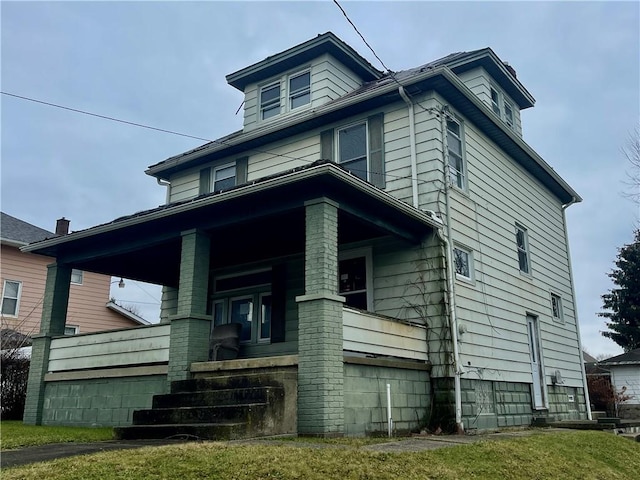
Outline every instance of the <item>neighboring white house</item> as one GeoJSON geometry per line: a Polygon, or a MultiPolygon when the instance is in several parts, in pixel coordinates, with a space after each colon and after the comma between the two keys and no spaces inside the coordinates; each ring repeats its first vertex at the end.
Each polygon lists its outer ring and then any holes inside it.
{"type": "MultiPolygon", "coordinates": [[[[296,379],[295,402],[298,434],[360,434],[385,429],[384,385],[391,384],[396,425],[410,430],[425,422],[474,429],[531,424],[532,417],[585,418],[589,415],[564,210],[582,199],[524,140],[520,111],[534,106],[534,99],[511,68],[489,48],[455,54],[402,72],[382,72],[329,32],[226,76],[229,84],[244,93],[244,129],[151,166],[146,172],[168,186],[168,204],[58,239],[31,244],[24,250],[56,256],[63,274],[70,266],[164,285],[161,322],[172,326],[149,351],[160,352],[166,335],[170,337],[165,371],[155,364],[153,389],[160,394],[168,383],[242,367],[254,371],[271,364],[290,369],[296,379]],[[242,323],[240,360],[209,366],[207,338],[212,325],[242,323]]],[[[81,392],[96,369],[74,375],[48,368],[35,375],[29,422],[43,418],[37,398],[58,406],[44,416],[50,422],[73,416],[55,382],[72,381],[81,392]]],[[[126,424],[132,418],[119,410],[104,422],[126,424]]],[[[65,340],[66,365],[73,365],[73,342],[65,340]]],[[[66,274],[51,282],[64,291],[66,274]]],[[[122,388],[113,372],[110,391],[122,388]]],[[[54,338],[50,354],[56,357],[60,345],[54,338]]],[[[52,305],[47,321],[58,314],[52,305]]],[[[83,413],[78,423],[92,420],[83,413]]]]}
{"type": "Polygon", "coordinates": [[[618,405],[618,412],[621,418],[629,418],[640,419],[640,348],[628,352],[599,362],[598,365],[610,371],[611,375],[611,381],[617,393],[631,397],[618,405]]]}

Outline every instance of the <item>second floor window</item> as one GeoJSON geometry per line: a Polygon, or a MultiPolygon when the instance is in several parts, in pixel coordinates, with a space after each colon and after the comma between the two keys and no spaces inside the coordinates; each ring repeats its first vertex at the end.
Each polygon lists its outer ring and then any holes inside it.
{"type": "Polygon", "coordinates": [[[365,122],[355,125],[349,126],[338,131],[338,147],[339,163],[349,170],[355,175],[365,180],[368,180],[367,149],[367,124],[365,122]]]}
{"type": "Polygon", "coordinates": [[[281,110],[280,103],[280,83],[278,83],[263,87],[260,92],[260,104],[261,118],[264,120],[279,114],[281,110]]]}
{"type": "Polygon", "coordinates": [[[562,322],[563,320],[562,304],[562,300],[560,296],[552,293],[551,298],[552,316],[555,321],[562,322]]]}
{"type": "Polygon", "coordinates": [[[76,269],[72,269],[71,278],[71,283],[79,285],[83,285],[83,271],[81,270],[76,269]]]}
{"type": "Polygon", "coordinates": [[[529,250],[527,230],[523,227],[516,225],[516,237],[517,249],[518,257],[519,269],[522,273],[530,274],[530,265],[529,250]]]}
{"type": "Polygon", "coordinates": [[[461,189],[465,189],[465,170],[463,156],[462,127],[458,122],[448,119],[447,122],[447,144],[449,160],[449,164],[450,180],[452,184],[461,189]]]}
{"type": "Polygon", "coordinates": [[[466,249],[456,246],[453,250],[453,260],[455,271],[457,277],[461,277],[467,280],[471,280],[473,268],[472,267],[472,253],[466,249]]]}
{"type": "Polygon", "coordinates": [[[212,176],[212,191],[228,190],[236,185],[236,167],[235,163],[231,163],[218,167],[214,168],[212,176]]]}
{"type": "Polygon", "coordinates": [[[21,288],[21,282],[17,281],[5,280],[3,287],[2,297],[1,314],[12,317],[18,316],[18,311],[21,288]]]}

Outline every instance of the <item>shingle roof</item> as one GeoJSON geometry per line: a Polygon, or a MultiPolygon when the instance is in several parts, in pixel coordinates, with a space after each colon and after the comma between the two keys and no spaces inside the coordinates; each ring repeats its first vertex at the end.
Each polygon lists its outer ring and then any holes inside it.
{"type": "Polygon", "coordinates": [[[54,233],[18,219],[0,211],[0,238],[3,242],[5,241],[17,243],[26,244],[57,236],[54,233]]]}
{"type": "Polygon", "coordinates": [[[617,356],[598,362],[602,365],[623,363],[630,364],[640,364],[640,348],[638,348],[617,356]]]}

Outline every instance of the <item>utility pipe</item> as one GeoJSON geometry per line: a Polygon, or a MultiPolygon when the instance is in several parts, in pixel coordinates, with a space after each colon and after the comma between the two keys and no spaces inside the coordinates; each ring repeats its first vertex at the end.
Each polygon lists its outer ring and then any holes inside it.
{"type": "Polygon", "coordinates": [[[158,185],[167,187],[166,188],[166,199],[165,203],[167,204],[171,203],[170,200],[170,191],[171,183],[168,181],[161,178],[157,178],[157,181],[158,185]]]}
{"type": "Polygon", "coordinates": [[[393,423],[391,411],[391,389],[390,384],[386,384],[387,402],[387,410],[388,432],[388,437],[392,436],[393,423]]]}
{"type": "Polygon", "coordinates": [[[459,435],[464,433],[464,425],[462,421],[462,410],[460,377],[463,372],[460,363],[458,343],[458,331],[455,298],[455,286],[452,256],[451,233],[450,199],[449,190],[450,192],[448,169],[448,151],[446,129],[446,113],[443,106],[440,112],[441,116],[441,127],[443,158],[443,175],[445,194],[445,204],[446,236],[443,235],[442,229],[438,229],[438,234],[444,245],[447,273],[449,316],[453,347],[454,367],[454,390],[456,431],[459,435]]]}
{"type": "Polygon", "coordinates": [[[566,209],[570,206],[578,202],[578,201],[574,196],[570,202],[562,206],[562,216],[567,253],[568,266],[571,284],[574,314],[578,344],[579,355],[584,392],[588,419],[592,421],[592,414],[590,404],[590,400],[583,356],[583,352],[581,340],[580,329],[577,307],[575,289],[575,285],[573,275],[568,233],[566,218],[566,209]]]}
{"type": "Polygon", "coordinates": [[[418,190],[417,165],[416,143],[415,128],[415,112],[414,105],[404,90],[403,86],[400,86],[398,92],[407,105],[408,107],[409,125],[410,147],[410,161],[411,169],[412,195],[413,205],[415,208],[419,208],[418,190]]]}

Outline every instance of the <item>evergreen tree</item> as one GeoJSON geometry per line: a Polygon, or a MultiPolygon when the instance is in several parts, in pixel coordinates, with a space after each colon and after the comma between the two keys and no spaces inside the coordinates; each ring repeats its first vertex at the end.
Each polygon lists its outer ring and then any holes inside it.
{"type": "Polygon", "coordinates": [[[635,231],[633,243],[624,246],[620,249],[615,263],[616,267],[608,276],[612,279],[617,288],[612,289],[609,293],[602,295],[604,312],[598,313],[609,320],[606,324],[608,331],[602,332],[603,336],[611,339],[623,348],[625,352],[640,348],[640,229],[635,231]]]}

